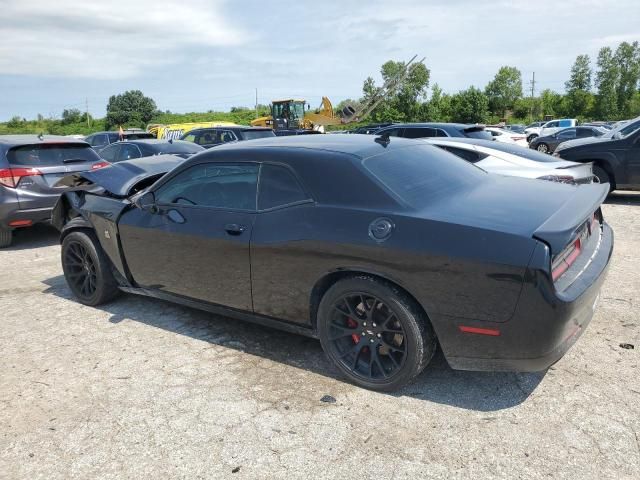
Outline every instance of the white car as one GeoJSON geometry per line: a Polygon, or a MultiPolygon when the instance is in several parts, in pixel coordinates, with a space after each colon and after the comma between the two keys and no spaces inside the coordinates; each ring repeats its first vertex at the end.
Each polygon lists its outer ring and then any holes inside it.
{"type": "Polygon", "coordinates": [[[543,153],[516,145],[496,142],[489,140],[462,138],[447,138],[434,137],[422,140],[450,152],[474,164],[487,172],[503,175],[553,181],[572,184],[593,183],[592,163],[580,163],[562,160],[543,153]]]}
{"type": "Polygon", "coordinates": [[[526,140],[529,143],[538,136],[546,136],[551,135],[565,128],[575,127],[577,124],[577,119],[556,119],[547,122],[539,127],[529,127],[525,129],[526,140]]]}
{"type": "Polygon", "coordinates": [[[485,131],[490,132],[493,138],[493,140],[504,143],[516,144],[525,147],[529,146],[528,145],[525,134],[522,134],[504,129],[496,127],[485,127],[485,131]]]}

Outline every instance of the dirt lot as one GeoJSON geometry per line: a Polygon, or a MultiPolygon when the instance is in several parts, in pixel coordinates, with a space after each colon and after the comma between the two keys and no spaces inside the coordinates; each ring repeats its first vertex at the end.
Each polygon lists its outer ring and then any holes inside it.
{"type": "Polygon", "coordinates": [[[603,209],[617,236],[614,258],[595,318],[582,339],[556,366],[541,374],[495,374],[452,371],[440,355],[414,385],[394,395],[373,393],[344,383],[328,365],[317,341],[250,325],[150,299],[126,296],[102,308],[88,308],[73,302],[61,273],[56,232],[46,227],[20,232],[12,248],[0,251],[0,317],[0,479],[125,478],[489,478],[640,478],[640,194],[614,195],[603,209]],[[325,394],[336,398],[334,403],[320,401],[325,394]],[[621,344],[635,344],[635,349],[622,349],[621,344]]]}

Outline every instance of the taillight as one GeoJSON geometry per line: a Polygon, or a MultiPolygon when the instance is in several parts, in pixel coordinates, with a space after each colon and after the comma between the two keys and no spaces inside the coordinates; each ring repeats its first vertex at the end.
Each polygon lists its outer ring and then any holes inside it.
{"type": "Polygon", "coordinates": [[[40,171],[34,168],[9,168],[7,169],[0,169],[0,184],[12,188],[16,188],[23,177],[33,176],[37,176],[42,175],[40,171]]]}
{"type": "Polygon", "coordinates": [[[579,256],[582,249],[582,243],[580,238],[578,238],[557,256],[552,265],[552,279],[555,281],[566,272],[579,256]]]}
{"type": "Polygon", "coordinates": [[[91,167],[91,170],[95,170],[108,167],[111,166],[111,163],[104,161],[94,163],[91,167]]]}
{"type": "Polygon", "coordinates": [[[575,181],[574,177],[570,176],[562,175],[544,175],[546,176],[537,177],[538,179],[543,180],[551,181],[555,182],[571,184],[575,184],[575,181]]]}

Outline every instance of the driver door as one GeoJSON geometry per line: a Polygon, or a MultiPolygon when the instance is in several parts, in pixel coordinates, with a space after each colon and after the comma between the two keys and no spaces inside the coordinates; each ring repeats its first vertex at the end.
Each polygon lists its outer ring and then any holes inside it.
{"type": "Polygon", "coordinates": [[[123,215],[119,223],[119,230],[125,259],[135,282],[141,287],[160,290],[177,295],[248,311],[252,311],[249,247],[256,208],[258,165],[253,163],[226,164],[218,163],[206,163],[193,166],[179,173],[154,191],[156,202],[156,212],[134,208],[123,215]]]}

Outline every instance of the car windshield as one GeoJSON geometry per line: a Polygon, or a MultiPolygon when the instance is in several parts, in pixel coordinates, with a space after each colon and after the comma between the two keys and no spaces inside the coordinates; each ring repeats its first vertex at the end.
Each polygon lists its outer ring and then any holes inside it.
{"type": "Polygon", "coordinates": [[[90,163],[97,162],[101,160],[97,153],[88,144],[67,144],[53,143],[49,144],[26,145],[12,148],[7,154],[7,158],[10,164],[36,167],[39,166],[54,166],[74,162],[83,162],[90,163]]]}
{"type": "Polygon", "coordinates": [[[244,140],[250,140],[262,138],[266,138],[275,136],[273,130],[246,130],[241,132],[244,140]]]}
{"type": "Polygon", "coordinates": [[[411,207],[418,209],[427,205],[431,199],[448,195],[461,188],[468,187],[476,184],[486,177],[486,172],[451,153],[429,145],[418,145],[390,151],[365,159],[362,164],[374,177],[396,196],[411,207]]]}
{"type": "Polygon", "coordinates": [[[622,123],[606,133],[602,138],[614,138],[619,139],[624,138],[640,128],[640,116],[632,120],[622,123]]]}

